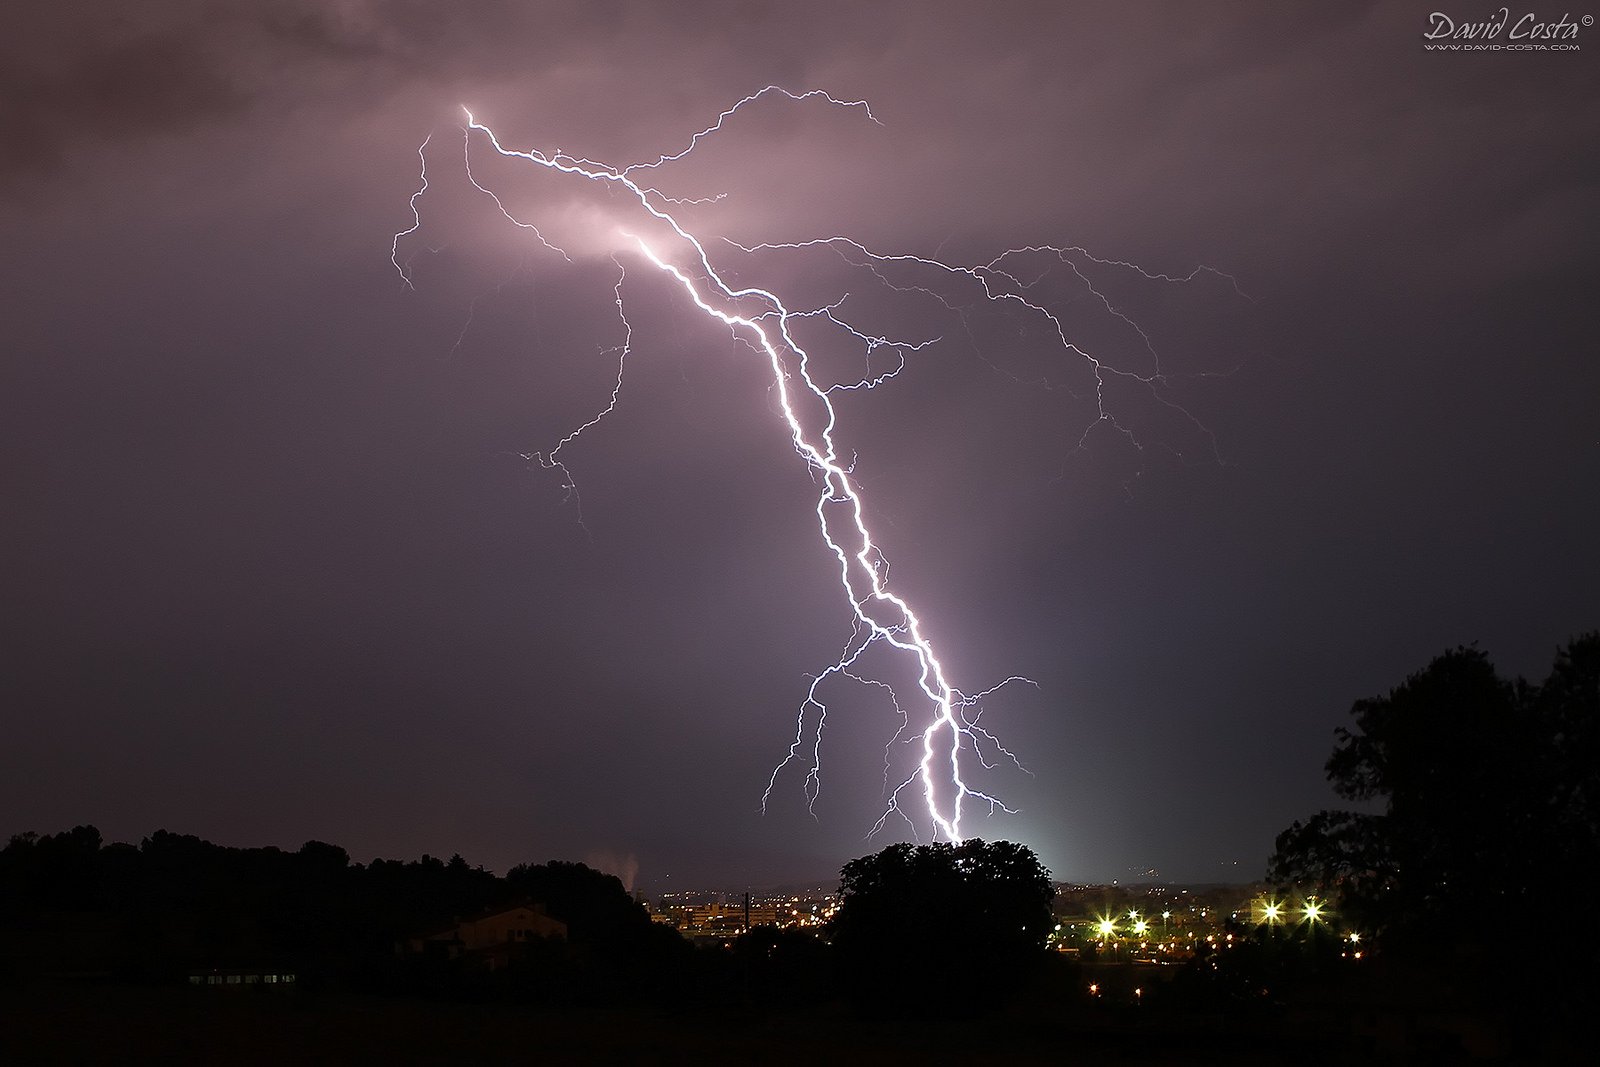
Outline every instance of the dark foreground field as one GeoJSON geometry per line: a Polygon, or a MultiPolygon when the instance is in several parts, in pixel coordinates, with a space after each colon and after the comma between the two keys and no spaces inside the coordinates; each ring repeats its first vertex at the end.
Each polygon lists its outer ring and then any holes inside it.
{"type": "Polygon", "coordinates": [[[1214,1019],[1113,1017],[1062,1019],[995,1017],[977,1020],[882,1021],[858,1018],[841,1009],[752,1011],[713,1002],[676,1011],[550,1009],[370,998],[332,993],[277,995],[264,992],[63,983],[0,990],[0,1064],[195,1063],[217,1064],[356,1063],[482,1064],[517,1063],[790,1063],[959,1064],[963,1063],[1182,1064],[1266,1064],[1351,1062],[1322,1036],[1276,1021],[1241,1027],[1214,1019]]]}

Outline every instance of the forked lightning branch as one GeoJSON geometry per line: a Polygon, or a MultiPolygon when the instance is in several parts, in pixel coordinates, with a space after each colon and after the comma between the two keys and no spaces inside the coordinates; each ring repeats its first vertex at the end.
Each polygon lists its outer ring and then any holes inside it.
{"type": "MultiPolygon", "coordinates": [[[[846,294],[824,307],[795,307],[771,289],[739,285],[710,249],[745,257],[827,248],[888,291],[933,293],[926,284],[896,277],[898,271],[931,274],[968,291],[970,303],[1010,303],[1036,318],[1064,358],[1082,361],[1093,377],[1092,413],[1078,440],[1100,430],[1135,439],[1108,407],[1105,385],[1114,376],[1147,389],[1156,400],[1182,412],[1164,393],[1166,379],[1147,337],[1079,269],[1080,262],[1136,271],[1149,281],[1182,282],[1195,277],[1151,274],[1131,264],[1097,259],[1080,248],[1040,245],[1008,250],[985,264],[963,265],[921,256],[882,253],[841,234],[800,242],[746,244],[695,231],[681,220],[686,206],[714,204],[718,195],[692,199],[668,196],[648,182],[687,157],[747,109],[774,104],[845,109],[877,123],[866,102],[842,100],[820,91],[796,93],[771,85],[735,103],[675,151],[632,165],[612,166],[555,149],[509,147],[489,126],[467,111],[460,163],[469,182],[506,221],[567,262],[575,255],[610,256],[617,264],[614,299],[625,342],[609,350],[616,360],[614,387],[592,416],[528,458],[558,472],[569,493],[577,490],[562,453],[617,409],[633,335],[624,305],[629,263],[662,274],[681,295],[684,309],[722,325],[765,365],[793,450],[814,475],[816,529],[836,565],[840,591],[854,622],[838,660],[815,674],[796,712],[793,739],[773,770],[761,800],[763,810],[790,769],[799,776],[807,806],[814,811],[822,786],[822,739],[828,711],[824,688],[837,682],[888,691],[899,725],[884,748],[884,805],[872,831],[899,817],[918,838],[923,830],[956,842],[972,809],[1013,812],[986,782],[1004,764],[1021,770],[1019,761],[982,722],[982,700],[1001,686],[1028,680],[1013,676],[972,695],[954,686],[915,608],[890,582],[889,555],[870,526],[854,456],[840,450],[835,393],[873,390],[906,372],[908,357],[939,338],[896,339],[873,335],[851,325],[839,310],[846,294]],[[472,170],[473,153],[488,153],[616,193],[596,250],[557,247],[538,218],[519,218],[472,170]],[[1137,331],[1151,359],[1147,370],[1120,370],[1070,339],[1061,315],[1030,295],[1017,264],[1041,256],[1064,265],[1102,307],[1137,331]],[[826,380],[797,336],[800,320],[827,324],[837,344],[873,354],[896,352],[895,366],[846,382],[826,380]],[[867,672],[865,654],[875,647],[896,658],[915,685],[901,691],[867,672]],[[894,774],[896,749],[907,746],[913,751],[894,774]]],[[[431,136],[419,149],[422,181],[411,199],[412,225],[395,235],[390,252],[397,272],[411,286],[401,247],[423,228],[421,203],[429,191],[428,154],[437,147],[431,136]]]]}

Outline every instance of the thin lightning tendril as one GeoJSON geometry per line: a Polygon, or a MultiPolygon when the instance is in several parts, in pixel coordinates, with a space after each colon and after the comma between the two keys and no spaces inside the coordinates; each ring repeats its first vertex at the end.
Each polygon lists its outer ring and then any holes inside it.
{"type": "MultiPolygon", "coordinates": [[[[628,236],[638,256],[677,286],[695,310],[724,325],[735,339],[763,358],[794,450],[803,458],[819,487],[814,512],[822,540],[837,562],[839,579],[854,618],[854,631],[836,662],[813,676],[796,714],[794,739],[769,778],[761,803],[764,812],[782,772],[793,762],[807,767],[801,791],[812,814],[821,791],[822,738],[829,708],[822,688],[835,677],[888,691],[901,724],[884,749],[885,806],[870,834],[897,815],[919,836],[919,824],[901,800],[908,790],[920,792],[936,836],[961,841],[963,812],[969,802],[1008,813],[1016,810],[974,784],[963,769],[968,757],[989,770],[1003,760],[1026,772],[1016,757],[981,723],[981,700],[1011,683],[1036,684],[1017,675],[970,697],[952,686],[917,613],[888,583],[889,565],[867,523],[853,455],[844,460],[834,439],[837,417],[831,395],[880,387],[904,371],[907,357],[942,339],[896,340],[858,330],[841,315],[843,300],[808,310],[792,310],[772,290],[731,284],[713,264],[704,243],[671,213],[671,205],[714,205],[724,194],[697,199],[671,197],[635,179],[685,158],[747,106],[772,95],[855,110],[878,123],[866,101],[841,100],[819,89],[801,93],[769,85],[728,107],[678,151],[619,168],[562,152],[512,149],[467,110],[465,165],[469,184],[490,198],[501,215],[571,263],[572,255],[547,240],[539,228],[518,218],[471,171],[472,136],[479,133],[497,155],[622,192],[671,233],[678,252],[665,256],[641,236],[628,236]],[[824,385],[813,376],[810,354],[790,328],[801,319],[826,320],[863,348],[867,367],[858,381],[824,385]],[[905,657],[925,707],[918,732],[911,709],[892,685],[863,673],[861,658],[876,645],[905,657]],[[894,747],[921,742],[915,769],[891,788],[894,747]],[[874,369],[872,356],[881,348],[895,353],[893,369],[874,369]]],[[[1077,247],[1032,246],[1008,250],[984,265],[964,266],[922,256],[881,254],[848,237],[834,236],[805,241],[746,245],[722,239],[745,254],[827,248],[894,291],[925,293],[964,317],[966,310],[929,286],[896,284],[884,273],[892,267],[918,268],[975,285],[983,303],[1014,302],[1044,320],[1064,353],[1082,358],[1092,367],[1096,417],[1083,432],[1079,446],[1103,423],[1139,448],[1134,432],[1116,421],[1105,402],[1106,376],[1137,380],[1157,400],[1181,412],[1217,448],[1208,430],[1163,393],[1168,381],[1149,336],[1086,278],[1073,259],[1136,272],[1147,280],[1182,283],[1208,272],[1237,285],[1230,276],[1203,266],[1183,277],[1149,272],[1134,264],[1097,258],[1077,247]],[[1077,278],[1110,314],[1138,333],[1153,363],[1148,374],[1114,368],[1074,343],[1056,313],[1026,294],[1043,277],[1025,284],[1010,264],[1026,256],[1053,256],[1077,278]]],[[[557,472],[570,499],[578,490],[561,452],[618,407],[633,335],[622,300],[627,268],[613,255],[618,271],[613,294],[624,334],[621,344],[605,351],[618,359],[608,404],[545,451],[522,454],[524,459],[557,472]]],[[[417,152],[422,161],[421,184],[411,197],[412,225],[394,236],[390,257],[408,289],[413,282],[399,255],[399,244],[423,225],[417,201],[429,190],[424,142],[417,152]]]]}
{"type": "Polygon", "coordinates": [[[583,520],[581,497],[575,480],[559,454],[565,447],[575,441],[584,433],[614,411],[618,406],[623,385],[627,358],[631,350],[632,327],[627,317],[622,294],[622,287],[626,277],[626,267],[613,257],[618,269],[618,276],[613,288],[615,308],[625,331],[621,345],[602,350],[601,355],[615,354],[617,358],[617,369],[608,404],[588,420],[569,432],[548,452],[521,453],[523,460],[538,463],[543,469],[560,471],[565,498],[574,504],[578,524],[588,536],[589,531],[583,520]]]}
{"type": "Polygon", "coordinates": [[[431,133],[423,141],[417,151],[420,168],[420,186],[409,198],[409,206],[413,216],[413,221],[411,226],[395,234],[392,242],[391,261],[407,289],[414,289],[411,277],[399,259],[399,244],[402,239],[418,231],[421,226],[421,216],[416,202],[426,193],[428,186],[426,150],[432,137],[431,133]]]}

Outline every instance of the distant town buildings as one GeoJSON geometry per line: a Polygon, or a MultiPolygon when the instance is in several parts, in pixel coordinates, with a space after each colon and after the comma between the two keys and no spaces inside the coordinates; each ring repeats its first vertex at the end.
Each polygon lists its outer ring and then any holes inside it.
{"type": "Polygon", "coordinates": [[[653,906],[647,904],[655,921],[672,926],[684,936],[694,940],[717,940],[736,937],[750,929],[763,926],[782,928],[820,928],[832,917],[838,906],[837,894],[822,890],[798,893],[754,896],[747,894],[688,892],[667,894],[653,906]]]}
{"type": "MultiPolygon", "coordinates": [[[[1052,948],[1067,954],[1135,962],[1174,961],[1229,944],[1230,929],[1263,924],[1321,923],[1357,944],[1360,933],[1341,928],[1336,917],[1313,902],[1276,900],[1265,884],[1180,886],[1167,884],[1101,885],[1061,883],[1054,902],[1056,925],[1049,940],[1052,948]]],[[[655,921],[674,928],[687,938],[706,941],[729,940],[757,926],[822,929],[838,908],[838,894],[819,889],[797,893],[756,895],[710,891],[669,893],[654,901],[638,897],[655,921]]]]}

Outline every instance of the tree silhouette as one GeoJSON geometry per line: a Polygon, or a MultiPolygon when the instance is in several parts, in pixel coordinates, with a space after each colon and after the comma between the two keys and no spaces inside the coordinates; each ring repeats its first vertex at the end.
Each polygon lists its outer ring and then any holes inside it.
{"type": "Polygon", "coordinates": [[[1425,949],[1473,938],[1485,925],[1532,913],[1545,900],[1577,885],[1579,874],[1600,867],[1600,636],[1592,632],[1559,651],[1551,675],[1541,687],[1500,678],[1484,653],[1469,647],[1447,652],[1385,696],[1355,702],[1352,727],[1335,731],[1339,742],[1325,767],[1337,794],[1351,801],[1383,804],[1380,812],[1325,811],[1280,833],[1269,869],[1273,879],[1308,884],[1335,897],[1341,910],[1357,921],[1389,934],[1392,945],[1425,949]]]}
{"type": "Polygon", "coordinates": [[[568,939],[582,943],[612,940],[651,926],[648,914],[631,896],[617,877],[591,868],[581,862],[551,861],[543,864],[523,864],[511,868],[504,878],[512,894],[542,903],[550,915],[568,924],[568,939]]]}
{"type": "Polygon", "coordinates": [[[599,1000],[635,999],[670,991],[691,950],[674,930],[651,921],[647,910],[630,895],[618,877],[595,870],[582,863],[554,861],[542,864],[513,866],[503,881],[513,897],[540,902],[551,916],[567,924],[570,966],[562,974],[562,987],[551,994],[570,1000],[599,1000]]]}
{"type": "Polygon", "coordinates": [[[1019,844],[972,839],[958,844],[896,845],[846,864],[842,871],[839,909],[830,928],[843,974],[859,1003],[903,1010],[925,1009],[940,1012],[993,1005],[1016,991],[1040,963],[1051,924],[1054,889],[1047,870],[1030,849],[1019,844]]]}

